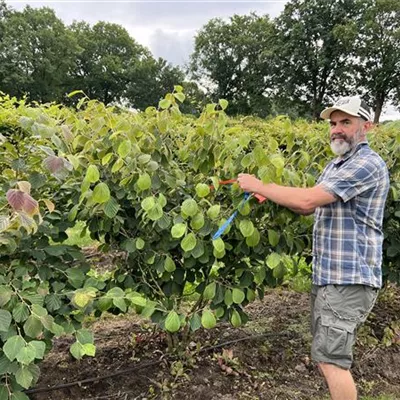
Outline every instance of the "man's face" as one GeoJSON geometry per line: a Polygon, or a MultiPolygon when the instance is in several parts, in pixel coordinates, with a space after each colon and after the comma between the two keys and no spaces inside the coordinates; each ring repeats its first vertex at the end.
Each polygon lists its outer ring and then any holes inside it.
{"type": "Polygon", "coordinates": [[[365,139],[366,125],[357,117],[355,117],[341,111],[335,111],[331,114],[330,125],[330,130],[331,150],[337,155],[341,156],[352,150],[360,141],[365,139]]]}

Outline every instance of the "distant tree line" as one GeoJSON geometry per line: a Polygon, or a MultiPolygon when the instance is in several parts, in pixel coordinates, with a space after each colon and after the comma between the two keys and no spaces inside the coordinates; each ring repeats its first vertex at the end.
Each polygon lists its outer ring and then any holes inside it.
{"type": "Polygon", "coordinates": [[[22,11],[16,11],[0,2],[0,90],[15,96],[27,95],[31,100],[67,102],[66,93],[80,88],[91,98],[99,99],[105,103],[122,103],[140,109],[157,104],[160,98],[176,84],[184,86],[188,98],[183,111],[194,113],[208,100],[226,99],[231,103],[228,111],[232,114],[267,116],[286,113],[293,117],[317,118],[322,108],[339,95],[362,94],[375,110],[375,121],[378,122],[384,105],[388,102],[400,105],[400,0],[290,0],[281,15],[274,19],[254,14],[242,16],[234,15],[227,21],[212,18],[195,36],[195,47],[187,70],[172,66],[162,59],[155,59],[148,49],[138,44],[123,27],[103,21],[91,26],[85,22],[75,22],[67,27],[50,8],[34,9],[28,6],[22,11]],[[207,90],[205,94],[199,89],[198,84],[207,90]]]}

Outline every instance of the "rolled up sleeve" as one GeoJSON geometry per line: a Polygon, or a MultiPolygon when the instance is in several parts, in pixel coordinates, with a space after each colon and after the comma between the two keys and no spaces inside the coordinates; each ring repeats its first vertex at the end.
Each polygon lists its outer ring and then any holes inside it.
{"type": "Polygon", "coordinates": [[[352,160],[340,166],[334,174],[332,174],[321,181],[320,184],[325,190],[339,198],[344,202],[346,202],[359,195],[379,185],[379,169],[377,165],[369,160],[357,159],[359,160],[352,160]]]}

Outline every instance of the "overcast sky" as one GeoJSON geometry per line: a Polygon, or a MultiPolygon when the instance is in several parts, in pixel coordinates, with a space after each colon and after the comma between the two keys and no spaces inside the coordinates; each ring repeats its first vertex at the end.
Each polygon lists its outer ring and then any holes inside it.
{"type": "Polygon", "coordinates": [[[253,11],[260,15],[268,14],[272,17],[276,17],[282,11],[287,0],[275,1],[189,1],[180,0],[170,1],[161,0],[157,1],[131,1],[127,0],[105,1],[98,0],[76,1],[61,0],[55,1],[31,1],[9,0],[5,2],[19,11],[28,4],[34,7],[48,6],[54,9],[58,17],[68,24],[76,20],[84,20],[92,24],[102,20],[122,25],[136,41],[149,48],[155,57],[161,57],[175,65],[182,65],[187,62],[192,51],[195,33],[213,17],[228,18],[236,14],[245,15],[253,11]]]}
{"type": "MultiPolygon", "coordinates": [[[[161,0],[157,1],[145,0],[116,0],[112,1],[94,0],[77,0],[39,1],[5,0],[14,9],[21,10],[28,4],[34,7],[42,7],[46,6],[54,9],[58,17],[68,25],[75,20],[79,21],[83,20],[91,24],[101,21],[116,23],[122,25],[136,41],[150,49],[155,57],[161,57],[173,64],[182,66],[189,61],[189,57],[193,50],[194,36],[210,19],[218,17],[227,19],[235,14],[244,15],[254,11],[259,15],[269,14],[273,18],[279,15],[288,0],[272,1],[231,1],[195,0],[191,1],[179,0],[171,1],[161,0]]],[[[381,119],[400,119],[400,114],[395,112],[394,107],[388,107],[381,119]]]]}

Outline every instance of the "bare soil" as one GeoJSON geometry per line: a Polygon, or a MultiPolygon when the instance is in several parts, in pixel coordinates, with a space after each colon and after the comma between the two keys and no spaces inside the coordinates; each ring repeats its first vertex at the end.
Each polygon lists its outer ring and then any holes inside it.
{"type": "MultiPolygon", "coordinates": [[[[77,361],[68,353],[72,338],[59,338],[54,343],[54,348],[41,365],[42,374],[37,387],[44,388],[80,381],[79,385],[30,395],[33,400],[136,399],[202,399],[259,399],[306,400],[327,398],[327,388],[316,367],[309,359],[311,340],[309,332],[309,295],[284,289],[274,289],[267,292],[263,301],[257,301],[247,307],[250,319],[246,326],[238,329],[224,323],[211,330],[202,330],[195,333],[190,348],[178,359],[168,357],[165,334],[134,316],[104,318],[90,326],[94,331],[97,349],[96,356],[77,361]],[[238,340],[243,340],[199,353],[198,349],[238,340]],[[97,381],[84,383],[85,379],[101,377],[97,381]],[[126,370],[130,371],[111,377],[105,377],[126,370]],[[266,333],[265,337],[255,336],[266,333]],[[149,362],[155,363],[146,367],[149,362]]],[[[383,393],[394,399],[400,399],[400,289],[391,287],[381,295],[367,323],[360,330],[355,351],[355,362],[352,370],[361,395],[371,399],[383,393]]]]}

